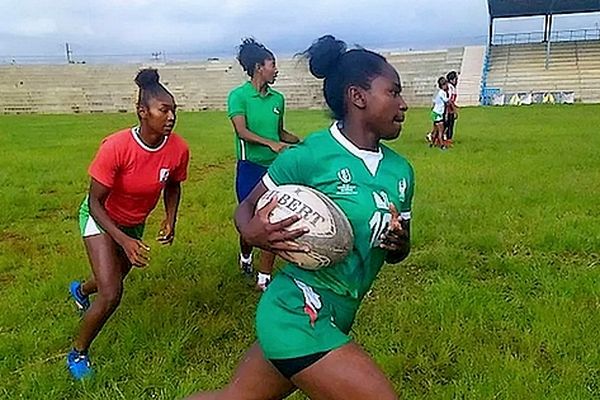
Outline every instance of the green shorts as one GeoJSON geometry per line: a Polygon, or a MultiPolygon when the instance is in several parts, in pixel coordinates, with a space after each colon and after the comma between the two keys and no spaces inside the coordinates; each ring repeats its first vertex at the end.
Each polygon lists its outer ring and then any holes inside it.
{"type": "MultiPolygon", "coordinates": [[[[88,200],[88,196],[86,196],[79,209],[79,224],[82,237],[88,237],[104,233],[105,231],[94,219],[90,214],[88,200]]],[[[127,234],[129,236],[136,239],[141,240],[144,232],[145,224],[144,223],[131,227],[118,226],[120,230],[127,234]]]]}
{"type": "Polygon", "coordinates": [[[258,341],[266,358],[275,360],[295,358],[321,352],[326,352],[341,347],[352,340],[348,335],[360,303],[354,299],[336,294],[326,289],[315,289],[298,280],[291,277],[282,272],[276,275],[261,298],[257,308],[256,321],[256,330],[258,341]]]}
{"type": "Polygon", "coordinates": [[[430,117],[433,123],[438,123],[443,122],[444,118],[442,114],[439,114],[431,110],[430,117]]]}

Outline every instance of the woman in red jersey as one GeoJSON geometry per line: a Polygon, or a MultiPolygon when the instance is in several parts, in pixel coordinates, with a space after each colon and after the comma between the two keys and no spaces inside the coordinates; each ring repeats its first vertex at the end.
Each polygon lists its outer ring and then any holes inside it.
{"type": "Polygon", "coordinates": [[[153,69],[144,69],[137,74],[135,81],[139,89],[137,106],[138,126],[117,132],[105,138],[88,170],[91,180],[89,193],[79,210],[80,228],[92,270],[92,277],[84,282],[73,281],[70,286],[70,293],[79,308],[85,312],[79,332],[67,357],[69,371],[75,379],[82,379],[92,372],[88,351],[90,345],[119,304],[123,291],[123,282],[132,266],[144,267],[147,263],[149,247],[142,241],[145,220],[157,204],[162,191],[166,214],[157,239],[161,244],[171,244],[174,238],[177,213],[181,191],[180,183],[186,179],[190,151],[185,141],[172,131],[176,120],[176,107],[173,95],[160,83],[157,71],[153,69]],[[96,293],[95,301],[90,305],[89,297],[96,293]]]}

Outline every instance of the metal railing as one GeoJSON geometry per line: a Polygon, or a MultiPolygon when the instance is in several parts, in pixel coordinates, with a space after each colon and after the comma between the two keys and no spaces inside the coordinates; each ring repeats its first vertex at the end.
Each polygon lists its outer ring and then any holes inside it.
{"type": "MultiPolygon", "coordinates": [[[[551,42],[581,41],[600,40],[600,27],[596,28],[578,29],[555,31],[551,32],[550,37],[551,42]]],[[[492,38],[492,45],[498,45],[522,44],[533,43],[540,43],[544,41],[544,37],[543,32],[521,32],[517,33],[509,33],[495,34],[492,38]]]]}
{"type": "Polygon", "coordinates": [[[490,46],[486,46],[483,65],[481,78],[480,91],[480,96],[479,101],[481,105],[489,105],[489,95],[487,92],[488,87],[487,86],[487,80],[489,75],[490,65],[490,46]]]}

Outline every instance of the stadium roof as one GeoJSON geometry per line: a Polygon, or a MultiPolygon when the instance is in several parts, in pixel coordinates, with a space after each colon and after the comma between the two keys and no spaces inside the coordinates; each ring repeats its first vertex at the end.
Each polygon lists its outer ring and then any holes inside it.
{"type": "Polygon", "coordinates": [[[493,18],[500,18],[557,14],[565,14],[595,12],[600,11],[600,0],[488,0],[489,15],[493,18]]]}

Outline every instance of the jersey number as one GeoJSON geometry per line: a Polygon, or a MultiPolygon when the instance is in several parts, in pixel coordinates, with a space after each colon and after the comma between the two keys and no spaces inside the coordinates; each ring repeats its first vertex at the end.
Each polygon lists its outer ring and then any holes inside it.
{"type": "Polygon", "coordinates": [[[370,241],[371,247],[378,247],[381,243],[380,237],[388,227],[390,223],[392,218],[391,214],[386,212],[376,211],[373,215],[369,222],[371,233],[371,239],[370,241]]]}

